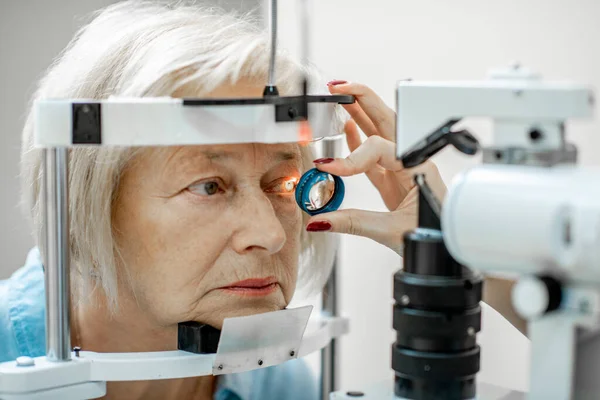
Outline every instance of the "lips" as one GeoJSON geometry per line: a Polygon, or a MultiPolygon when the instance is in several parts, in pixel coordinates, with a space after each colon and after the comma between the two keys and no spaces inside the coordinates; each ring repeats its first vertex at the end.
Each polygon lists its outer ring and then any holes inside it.
{"type": "Polygon", "coordinates": [[[278,280],[274,277],[270,277],[266,278],[258,278],[243,280],[221,288],[220,289],[230,293],[243,295],[258,296],[262,296],[267,295],[275,291],[278,285],[278,280]]]}

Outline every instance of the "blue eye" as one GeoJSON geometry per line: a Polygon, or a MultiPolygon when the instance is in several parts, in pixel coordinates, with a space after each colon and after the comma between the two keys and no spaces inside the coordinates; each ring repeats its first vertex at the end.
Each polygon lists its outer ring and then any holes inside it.
{"type": "Polygon", "coordinates": [[[203,196],[211,196],[217,194],[219,191],[219,183],[215,181],[206,181],[204,182],[197,183],[189,187],[189,190],[195,194],[203,196]]]}

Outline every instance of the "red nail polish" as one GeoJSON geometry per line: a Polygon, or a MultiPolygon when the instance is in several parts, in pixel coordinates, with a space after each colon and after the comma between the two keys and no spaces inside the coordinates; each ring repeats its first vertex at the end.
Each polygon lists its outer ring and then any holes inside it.
{"type": "Polygon", "coordinates": [[[333,158],[320,158],[315,160],[314,159],[313,163],[318,164],[327,164],[332,162],[336,160],[333,158]]]}
{"type": "Polygon", "coordinates": [[[332,227],[331,223],[327,221],[315,221],[307,225],[306,230],[306,231],[311,232],[318,232],[329,231],[332,227]]]}
{"type": "Polygon", "coordinates": [[[328,81],[327,86],[334,86],[342,84],[344,84],[348,83],[347,81],[343,80],[333,80],[329,82],[328,81]]]}

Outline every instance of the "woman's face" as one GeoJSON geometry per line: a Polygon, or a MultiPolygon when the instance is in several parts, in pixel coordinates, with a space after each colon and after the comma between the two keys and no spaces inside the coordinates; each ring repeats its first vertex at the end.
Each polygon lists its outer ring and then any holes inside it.
{"type": "Polygon", "coordinates": [[[238,144],[224,145],[173,147],[147,150],[132,161],[124,173],[113,209],[113,223],[121,255],[119,275],[122,294],[124,289],[137,303],[141,312],[158,326],[168,326],[180,322],[194,320],[220,328],[224,317],[254,314],[282,309],[289,303],[295,289],[302,222],[301,213],[294,200],[295,183],[302,172],[301,153],[297,144],[238,144]]]}

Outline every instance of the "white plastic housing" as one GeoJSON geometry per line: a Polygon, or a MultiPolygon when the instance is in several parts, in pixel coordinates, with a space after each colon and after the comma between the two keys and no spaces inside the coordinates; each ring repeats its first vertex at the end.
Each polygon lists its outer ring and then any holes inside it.
{"type": "Polygon", "coordinates": [[[557,167],[551,168],[500,165],[477,166],[458,176],[449,189],[442,211],[442,225],[445,243],[454,258],[465,265],[481,270],[518,272],[522,274],[539,273],[549,269],[560,270],[570,277],[572,281],[600,283],[600,168],[557,167]]]}
{"type": "MultiPolygon", "coordinates": [[[[506,146],[525,147],[533,146],[527,135],[529,127],[548,126],[558,126],[567,119],[591,116],[594,108],[592,90],[585,86],[566,83],[549,83],[531,79],[490,79],[486,81],[463,82],[409,81],[402,81],[398,84],[396,93],[397,109],[396,137],[397,147],[396,153],[398,158],[450,119],[459,119],[467,117],[486,117],[494,120],[494,144],[506,146]]],[[[561,142],[558,129],[545,129],[545,148],[557,148],[561,142]]],[[[536,148],[540,148],[540,143],[535,143],[536,148]]]]}
{"type": "MultiPolygon", "coordinates": [[[[109,146],[199,145],[241,143],[279,143],[300,141],[301,122],[275,122],[275,106],[271,104],[201,106],[183,105],[183,99],[165,98],[113,98],[101,101],[80,99],[52,100],[40,100],[34,104],[34,142],[37,147],[73,146],[72,137],[73,117],[72,106],[77,103],[101,103],[101,115],[102,145],[109,146]]],[[[336,110],[336,103],[309,103],[309,123],[314,138],[334,136],[342,133],[342,127],[335,118],[336,110]]]]}

